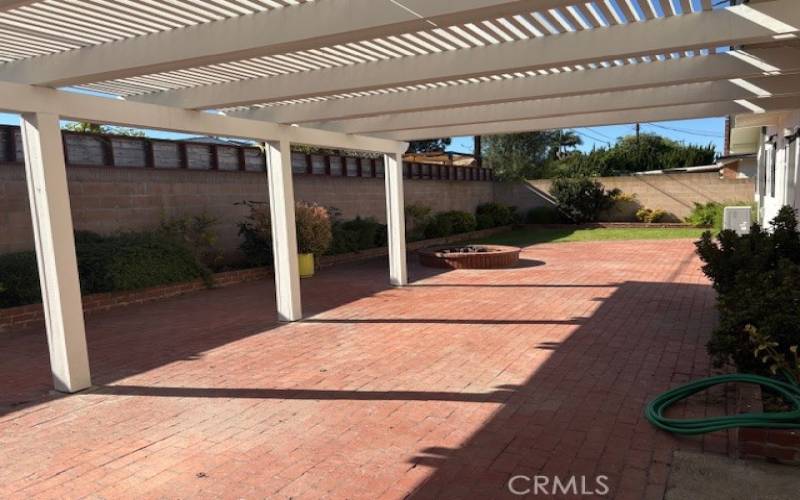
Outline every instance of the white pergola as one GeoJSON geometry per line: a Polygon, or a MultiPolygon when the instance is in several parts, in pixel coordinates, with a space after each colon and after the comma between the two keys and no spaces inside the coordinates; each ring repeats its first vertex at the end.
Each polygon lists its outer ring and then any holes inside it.
{"type": "Polygon", "coordinates": [[[272,221],[278,317],[284,322],[302,318],[298,275],[290,147],[291,143],[384,152],[391,284],[406,284],[402,160],[407,140],[764,112],[800,108],[800,7],[797,0],[766,0],[717,5],[707,0],[0,0],[0,110],[20,113],[33,222],[54,381],[58,391],[75,392],[91,385],[59,119],[66,119],[257,140],[265,145],[272,221]]]}

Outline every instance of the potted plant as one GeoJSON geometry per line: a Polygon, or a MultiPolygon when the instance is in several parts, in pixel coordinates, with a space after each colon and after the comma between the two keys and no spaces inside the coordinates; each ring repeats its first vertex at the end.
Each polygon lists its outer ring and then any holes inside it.
{"type": "Polygon", "coordinates": [[[329,248],[332,241],[332,233],[330,216],[327,209],[318,205],[301,202],[296,203],[295,214],[297,233],[299,272],[301,278],[314,276],[315,264],[314,254],[323,255],[329,248]]]}

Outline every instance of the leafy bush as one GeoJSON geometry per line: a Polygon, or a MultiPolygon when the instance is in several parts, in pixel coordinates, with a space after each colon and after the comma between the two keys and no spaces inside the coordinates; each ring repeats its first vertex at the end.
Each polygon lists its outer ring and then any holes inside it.
{"type": "Polygon", "coordinates": [[[244,238],[238,247],[244,255],[249,266],[256,267],[271,266],[273,261],[273,252],[271,242],[271,228],[269,208],[266,203],[260,202],[245,201],[237,204],[249,208],[249,214],[238,224],[239,230],[239,236],[244,238]]]}
{"type": "Polygon", "coordinates": [[[724,206],[719,203],[715,202],[699,203],[695,202],[691,214],[684,219],[689,223],[699,227],[704,226],[708,226],[717,228],[721,228],[723,219],[724,206]]]}
{"type": "MultiPolygon", "coordinates": [[[[103,236],[86,232],[76,233],[75,240],[81,290],[83,294],[140,289],[165,284],[189,281],[198,278],[203,278],[210,282],[210,274],[186,245],[158,231],[103,236]]],[[[0,256],[0,307],[12,307],[41,301],[41,297],[35,252],[20,252],[0,256]]]]}
{"type": "Polygon", "coordinates": [[[596,221],[601,211],[610,208],[613,204],[613,197],[618,194],[618,189],[607,192],[602,184],[598,181],[590,178],[583,177],[581,178],[559,178],[554,180],[550,189],[550,194],[556,199],[558,209],[576,223],[596,221]]]}
{"type": "Polygon", "coordinates": [[[139,289],[164,284],[183,282],[198,278],[210,279],[210,272],[199,262],[191,249],[185,244],[157,232],[143,232],[139,233],[128,233],[107,237],[96,243],[76,247],[82,287],[88,293],[139,289]]]}
{"type": "Polygon", "coordinates": [[[25,251],[0,255],[0,308],[4,308],[39,302],[41,298],[36,256],[33,251],[25,251]]]}
{"type": "Polygon", "coordinates": [[[766,230],[755,224],[749,235],[738,236],[732,231],[722,231],[715,241],[710,232],[706,232],[697,244],[698,253],[704,262],[703,271],[712,281],[719,295],[720,322],[707,347],[716,366],[733,363],[740,371],[769,375],[769,367],[754,355],[751,331],[755,329],[762,338],[770,338],[778,355],[791,358],[791,347],[800,344],[800,241],[795,210],[785,206],[772,222],[772,231],[766,230]]]}
{"type": "Polygon", "coordinates": [[[565,222],[564,217],[556,208],[547,206],[533,208],[528,211],[525,218],[525,222],[528,224],[559,224],[565,222]]]}
{"type": "Polygon", "coordinates": [[[429,222],[431,217],[432,209],[429,207],[413,204],[409,204],[405,206],[406,224],[406,236],[409,241],[417,241],[425,238],[425,227],[429,222]]]}
{"type": "Polygon", "coordinates": [[[322,255],[327,252],[331,244],[332,238],[331,221],[330,216],[326,208],[313,203],[297,202],[295,210],[295,215],[297,230],[297,244],[299,253],[312,253],[316,255],[322,255]]]}
{"type": "MultiPolygon", "coordinates": [[[[250,212],[239,225],[239,235],[243,238],[240,249],[247,259],[248,264],[255,266],[266,266],[272,264],[272,239],[271,222],[269,208],[267,203],[246,201],[237,204],[248,207],[250,212]]],[[[295,206],[295,213],[298,253],[312,253],[316,255],[321,255],[327,252],[333,239],[331,218],[327,209],[318,205],[298,201],[295,206]]]]}
{"type": "Polygon", "coordinates": [[[689,223],[699,227],[706,226],[712,227],[718,231],[722,230],[724,218],[724,208],[727,206],[751,206],[753,213],[752,219],[756,220],[755,208],[754,204],[746,202],[733,202],[719,203],[714,201],[705,203],[695,203],[691,213],[685,220],[689,223]]]}
{"type": "Polygon", "coordinates": [[[508,225],[518,222],[518,216],[516,213],[516,207],[504,205],[497,203],[492,202],[479,205],[476,209],[476,219],[477,229],[484,229],[508,225]]]}
{"type": "Polygon", "coordinates": [[[435,238],[474,231],[477,226],[475,218],[472,214],[459,211],[449,211],[435,214],[425,226],[424,234],[425,238],[435,238]]]}
{"type": "Polygon", "coordinates": [[[328,253],[333,254],[337,254],[355,252],[372,248],[387,246],[387,234],[386,225],[378,223],[375,219],[356,217],[355,219],[343,221],[335,220],[332,226],[332,242],[328,253]]]}
{"type": "Polygon", "coordinates": [[[646,223],[653,223],[658,222],[664,218],[666,214],[665,210],[657,209],[652,209],[644,207],[640,209],[636,212],[636,216],[639,221],[646,223]]]}
{"type": "Polygon", "coordinates": [[[198,261],[211,270],[218,271],[222,269],[223,263],[223,254],[216,246],[218,238],[214,228],[219,223],[218,219],[204,212],[199,215],[185,215],[169,218],[163,216],[160,226],[160,231],[165,235],[185,244],[194,254],[198,261]]]}

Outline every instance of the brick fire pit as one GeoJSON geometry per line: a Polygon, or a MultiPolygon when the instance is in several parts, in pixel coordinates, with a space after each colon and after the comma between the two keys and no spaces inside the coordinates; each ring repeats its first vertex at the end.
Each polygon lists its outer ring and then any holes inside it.
{"type": "Polygon", "coordinates": [[[520,248],[516,247],[495,245],[448,245],[423,249],[418,252],[421,264],[430,267],[457,269],[484,269],[512,267],[518,263],[519,259],[520,248]]]}

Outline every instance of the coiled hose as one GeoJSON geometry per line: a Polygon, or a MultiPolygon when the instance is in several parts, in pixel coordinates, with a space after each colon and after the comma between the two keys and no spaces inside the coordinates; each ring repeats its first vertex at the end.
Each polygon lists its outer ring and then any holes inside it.
{"type": "MultiPolygon", "coordinates": [[[[646,406],[645,416],[652,424],[661,429],[675,434],[686,435],[694,435],[708,433],[731,428],[746,427],[781,429],[800,429],[800,386],[796,383],[788,383],[762,376],[746,374],[727,374],[697,380],[670,390],[658,396],[646,406]],[[664,416],[665,411],[675,403],[713,386],[732,382],[756,384],[767,388],[783,397],[794,408],[790,411],[770,413],[749,413],[730,416],[724,416],[689,419],[680,419],[668,418],[664,416]]],[[[786,379],[792,380],[791,376],[786,379]]]]}

